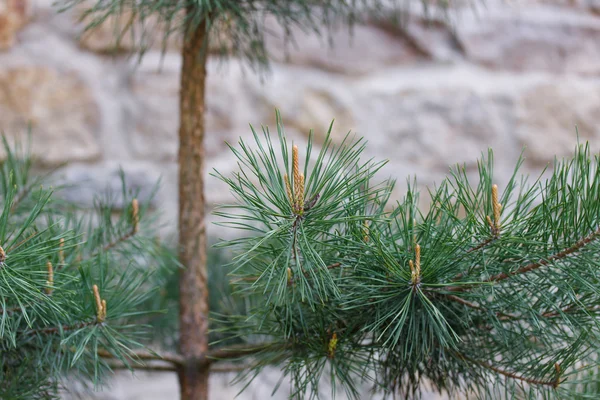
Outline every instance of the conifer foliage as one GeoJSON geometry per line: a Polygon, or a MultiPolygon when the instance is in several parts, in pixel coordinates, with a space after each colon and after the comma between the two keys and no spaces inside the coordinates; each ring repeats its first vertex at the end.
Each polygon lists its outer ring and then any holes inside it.
{"type": "Polygon", "coordinates": [[[55,399],[66,380],[100,384],[110,368],[107,359],[120,360],[122,367],[137,363],[135,349],[140,347],[140,340],[147,339],[146,330],[140,323],[141,306],[155,292],[149,276],[158,269],[156,259],[164,259],[163,250],[155,241],[144,220],[147,205],[140,204],[131,191],[124,186],[120,196],[110,195],[98,200],[93,214],[83,213],[53,194],[53,189],[42,186],[45,180],[32,177],[30,159],[15,152],[4,142],[7,155],[0,167],[0,194],[2,198],[2,210],[0,216],[0,399],[55,399]],[[125,207],[119,218],[113,214],[118,199],[125,207]]]}
{"type": "Polygon", "coordinates": [[[530,181],[519,174],[520,160],[511,179],[501,188],[494,180],[492,151],[481,158],[475,180],[462,165],[451,168],[449,176],[427,192],[430,207],[422,209],[415,183],[410,181],[402,201],[389,201],[394,182],[372,183],[383,163],[360,159],[366,143],[349,137],[335,146],[329,134],[316,154],[312,135],[305,150],[289,143],[278,119],[277,135],[254,133],[255,143],[240,142],[231,148],[238,160],[239,169],[232,177],[214,173],[229,186],[237,201],[223,206],[217,211],[223,225],[240,230],[241,237],[221,244],[236,251],[234,279],[239,295],[261,300],[229,330],[251,342],[268,344],[254,356],[255,364],[245,377],[252,377],[268,364],[280,365],[293,384],[292,398],[318,397],[324,376],[330,379],[334,393],[341,388],[352,397],[359,397],[358,385],[368,383],[380,392],[418,398],[424,386],[454,395],[467,393],[479,398],[569,398],[595,396],[600,303],[598,252],[600,248],[600,158],[591,154],[588,144],[578,145],[572,158],[556,161],[549,177],[530,181]]]}

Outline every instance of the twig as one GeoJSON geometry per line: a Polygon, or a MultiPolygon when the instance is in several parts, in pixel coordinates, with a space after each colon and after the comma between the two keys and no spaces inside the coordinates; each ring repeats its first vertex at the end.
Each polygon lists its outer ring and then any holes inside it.
{"type": "MultiPolygon", "coordinates": [[[[135,235],[135,232],[132,230],[127,233],[126,234],[121,236],[113,241],[105,245],[102,250],[104,252],[109,250],[121,243],[129,239],[135,235]]],[[[99,253],[94,253],[93,257],[99,253]]]]}
{"type": "Polygon", "coordinates": [[[445,295],[445,298],[457,302],[470,308],[476,309],[479,310],[484,311],[484,309],[478,305],[474,303],[468,301],[457,296],[448,294],[449,295],[445,295]]]}
{"type": "Polygon", "coordinates": [[[515,373],[503,370],[499,368],[493,366],[485,362],[473,359],[463,354],[453,351],[458,357],[467,361],[481,366],[499,374],[507,377],[525,382],[531,384],[537,385],[550,386],[556,388],[558,385],[560,377],[560,367],[556,367],[559,365],[555,364],[556,372],[557,370],[556,377],[552,380],[543,380],[532,378],[528,378],[515,373]]]}
{"type": "Polygon", "coordinates": [[[128,365],[115,361],[111,361],[107,363],[111,369],[125,369],[130,370],[130,369],[150,371],[159,372],[176,372],[177,368],[171,364],[146,364],[128,365]]]}
{"type": "Polygon", "coordinates": [[[241,345],[231,346],[224,348],[213,350],[209,350],[206,356],[209,364],[220,360],[241,358],[242,357],[255,354],[273,347],[276,345],[272,343],[267,344],[241,345]]]}
{"type": "Polygon", "coordinates": [[[19,247],[23,244],[31,239],[39,233],[36,229],[31,235],[17,243],[10,248],[6,250],[6,252],[10,252],[15,249],[19,247]]]}
{"type": "MultiPolygon", "coordinates": [[[[558,316],[562,313],[568,313],[572,311],[578,311],[578,308],[576,304],[571,305],[564,308],[559,311],[547,311],[541,314],[542,317],[544,317],[548,318],[558,316]]],[[[581,310],[590,311],[596,311],[600,310],[600,306],[593,306],[586,308],[585,308],[581,310]]]]}
{"type": "Polygon", "coordinates": [[[93,253],[90,257],[85,260],[78,260],[77,262],[81,263],[85,261],[95,257],[100,254],[109,250],[121,243],[131,238],[136,235],[139,231],[139,204],[137,199],[133,199],[131,204],[132,206],[132,213],[131,217],[132,221],[131,228],[128,232],[109,243],[105,245],[102,249],[102,251],[93,253]]]}
{"type": "Polygon", "coordinates": [[[96,324],[98,322],[94,320],[89,322],[82,322],[72,325],[65,325],[57,327],[49,327],[37,329],[26,330],[21,333],[29,334],[33,335],[34,334],[43,334],[48,335],[57,333],[61,331],[71,331],[79,329],[96,324]]]}
{"type": "MultiPolygon", "coordinates": [[[[159,354],[146,351],[131,351],[126,354],[133,360],[156,361],[161,361],[166,362],[177,365],[181,364],[185,361],[180,355],[173,353],[163,353],[159,354]]],[[[107,359],[115,359],[114,355],[106,350],[100,349],[97,353],[99,357],[107,359]]]]}
{"type": "Polygon", "coordinates": [[[507,273],[500,273],[491,277],[483,282],[498,282],[513,276],[523,274],[547,265],[552,262],[563,259],[569,255],[576,252],[597,238],[600,234],[600,227],[595,231],[578,241],[572,246],[558,253],[552,255],[546,259],[535,262],[522,267],[515,271],[507,273]]]}
{"type": "Polygon", "coordinates": [[[477,251],[485,247],[497,239],[497,237],[491,237],[483,241],[474,247],[471,248],[465,252],[465,254],[469,254],[473,252],[477,251]]]}
{"type": "MultiPolygon", "coordinates": [[[[234,282],[254,282],[258,280],[260,278],[256,277],[243,277],[238,279],[234,280],[234,282]]],[[[329,270],[337,268],[341,266],[342,264],[338,262],[326,266],[326,269],[330,269],[329,270]]],[[[309,271],[304,271],[304,276],[307,277],[309,276],[309,271]]]]}
{"type": "MultiPolygon", "coordinates": [[[[600,228],[599,228],[587,236],[579,240],[572,246],[550,256],[546,259],[531,263],[521,267],[513,272],[503,272],[492,276],[476,284],[477,285],[489,283],[496,283],[514,276],[524,274],[532,271],[556,261],[563,259],[572,254],[578,251],[596,239],[600,236],[600,228]]],[[[473,287],[474,283],[462,286],[457,286],[444,288],[444,290],[455,292],[462,292],[473,287]]]]}
{"type": "Polygon", "coordinates": [[[27,185],[21,189],[13,199],[10,210],[11,213],[14,213],[17,208],[21,202],[29,193],[30,192],[33,185],[27,185]]]}
{"type": "Polygon", "coordinates": [[[0,308],[0,315],[5,313],[9,315],[18,312],[22,312],[22,310],[21,306],[14,306],[14,307],[3,309],[0,308]]]}
{"type": "MultiPolygon", "coordinates": [[[[259,352],[270,348],[274,344],[267,344],[263,345],[246,345],[230,346],[225,348],[210,350],[199,360],[197,360],[199,366],[206,366],[221,360],[231,359],[235,359],[255,354],[259,352]]],[[[127,354],[132,360],[155,361],[160,361],[167,362],[176,366],[184,365],[185,359],[181,355],[173,353],[154,353],[146,351],[132,351],[127,354]]],[[[102,349],[97,351],[98,356],[107,359],[117,359],[112,353],[102,349]]],[[[137,368],[137,365],[132,365],[132,368],[137,368]]]]}
{"type": "MultiPolygon", "coordinates": [[[[475,303],[468,301],[457,296],[448,294],[444,294],[444,297],[449,300],[457,302],[466,306],[483,312],[487,312],[488,310],[482,307],[475,303]]],[[[519,319],[521,316],[514,314],[509,314],[498,311],[494,314],[501,320],[508,320],[519,319]]]]}
{"type": "MultiPolygon", "coordinates": [[[[177,367],[172,364],[166,363],[160,363],[155,361],[151,363],[131,365],[127,365],[116,360],[110,360],[108,363],[109,367],[114,370],[118,369],[137,370],[141,370],[155,372],[176,372],[178,371],[177,367]]],[[[253,364],[240,363],[236,364],[220,364],[216,363],[210,365],[210,373],[230,373],[243,371],[252,368],[253,364]]]]}

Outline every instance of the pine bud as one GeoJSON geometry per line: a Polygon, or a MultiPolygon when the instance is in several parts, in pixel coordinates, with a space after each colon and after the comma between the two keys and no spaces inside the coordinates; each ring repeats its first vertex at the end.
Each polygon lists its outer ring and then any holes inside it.
{"type": "Polygon", "coordinates": [[[304,176],[301,172],[301,174],[299,174],[299,179],[297,188],[295,190],[295,203],[297,208],[297,212],[298,214],[302,214],[304,210],[304,176]]]}
{"type": "Polygon", "coordinates": [[[499,232],[500,228],[500,217],[502,206],[499,202],[498,197],[498,189],[497,185],[494,184],[492,187],[492,199],[493,203],[494,225],[495,227],[499,232]]]}
{"type": "Polygon", "coordinates": [[[409,265],[411,272],[411,282],[414,287],[420,283],[421,273],[421,250],[420,245],[416,244],[415,247],[415,261],[410,260],[409,265]]]}
{"type": "Polygon", "coordinates": [[[303,203],[304,181],[304,177],[300,172],[298,154],[298,148],[295,144],[292,149],[292,160],[293,182],[294,213],[301,214],[303,210],[303,203]]]}
{"type": "Polygon", "coordinates": [[[286,191],[287,196],[290,204],[293,210],[295,211],[295,205],[292,193],[292,191],[288,175],[286,174],[284,174],[284,180],[286,191]]]}
{"type": "Polygon", "coordinates": [[[138,233],[139,229],[139,206],[138,201],[137,199],[133,199],[131,204],[132,206],[132,234],[134,234],[138,233]]]}
{"type": "Polygon", "coordinates": [[[48,278],[46,284],[47,286],[45,290],[47,295],[51,295],[52,294],[54,281],[53,266],[52,264],[49,260],[47,263],[47,268],[48,278]]]}
{"type": "Polygon", "coordinates": [[[93,292],[96,304],[97,314],[97,322],[101,324],[104,320],[106,315],[105,310],[106,303],[104,299],[103,301],[100,296],[99,290],[97,285],[93,285],[93,292]]]}
{"type": "Polygon", "coordinates": [[[332,359],[334,357],[337,346],[338,341],[337,334],[334,332],[332,336],[329,341],[328,348],[328,358],[332,359]]]}

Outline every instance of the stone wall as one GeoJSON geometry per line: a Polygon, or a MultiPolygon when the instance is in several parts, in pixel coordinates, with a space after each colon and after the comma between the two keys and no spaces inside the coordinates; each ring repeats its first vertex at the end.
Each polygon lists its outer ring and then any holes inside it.
{"type": "MultiPolygon", "coordinates": [[[[506,182],[524,146],[525,172],[536,174],[556,155],[568,155],[576,142],[576,125],[581,139],[590,141],[594,149],[600,148],[600,4],[597,0],[503,1],[485,0],[485,8],[455,10],[450,14],[451,24],[438,19],[427,23],[417,10],[402,28],[375,19],[355,27],[351,36],[345,28],[331,33],[336,47],[329,47],[326,39],[297,34],[297,48],[286,48],[278,35],[268,38],[274,61],[269,72],[258,76],[235,59],[225,64],[215,58],[210,61],[207,106],[207,166],[228,174],[235,166],[224,142],[250,137],[249,124],[274,126],[274,108],[280,108],[289,135],[300,144],[306,140],[309,129],[314,129],[317,140],[321,140],[332,118],[336,118],[334,137],[339,140],[349,129],[369,139],[367,155],[390,161],[382,172],[400,179],[396,196],[402,196],[405,176],[418,175],[420,184],[431,185],[442,178],[452,163],[464,162],[470,171],[476,171],[476,158],[490,146],[495,150],[497,183],[506,182]]],[[[77,12],[57,14],[50,0],[0,0],[0,130],[13,138],[24,137],[31,126],[34,153],[41,170],[61,166],[59,172],[66,181],[82,183],[87,190],[66,194],[89,205],[95,192],[108,186],[118,188],[118,169],[122,165],[132,184],[148,194],[159,177],[163,182],[155,203],[172,229],[176,216],[177,103],[180,61],[177,38],[170,41],[165,55],[152,46],[141,62],[126,53],[136,45],[125,38],[114,51],[111,25],[80,38],[81,26],[76,23],[77,12]]],[[[207,198],[210,205],[230,199],[225,189],[214,178],[207,178],[207,198]]],[[[171,376],[165,390],[157,399],[177,393],[171,376]]],[[[106,398],[137,398],[132,394],[120,394],[118,389],[106,398]]]]}

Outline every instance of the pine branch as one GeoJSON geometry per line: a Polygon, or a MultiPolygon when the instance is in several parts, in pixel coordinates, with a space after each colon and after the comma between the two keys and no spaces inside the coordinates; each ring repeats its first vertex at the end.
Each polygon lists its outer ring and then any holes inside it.
{"type": "Polygon", "coordinates": [[[11,205],[10,212],[13,213],[15,212],[19,205],[27,196],[29,194],[31,190],[34,185],[32,183],[31,185],[27,185],[21,189],[13,199],[13,201],[11,205]]]}
{"type": "Polygon", "coordinates": [[[11,315],[15,313],[19,313],[23,311],[22,307],[20,306],[15,306],[5,309],[1,309],[0,307],[0,315],[4,314],[5,313],[10,316],[11,315]]]}
{"type": "Polygon", "coordinates": [[[21,331],[20,330],[20,334],[29,334],[27,335],[42,334],[47,335],[56,334],[62,331],[64,332],[71,331],[87,327],[93,325],[97,324],[96,320],[92,321],[86,322],[81,322],[76,324],[51,327],[42,328],[38,329],[29,329],[21,331]]]}
{"type": "Polygon", "coordinates": [[[171,364],[141,364],[129,365],[125,364],[112,360],[107,363],[109,367],[114,370],[140,370],[158,372],[177,372],[177,368],[171,364]]]}
{"type": "MultiPolygon", "coordinates": [[[[246,345],[232,346],[208,351],[200,361],[198,365],[208,365],[222,360],[235,359],[254,354],[272,348],[275,344],[268,344],[262,345],[246,345]]],[[[128,353],[129,358],[133,360],[154,361],[160,361],[167,362],[173,365],[178,366],[183,365],[185,360],[181,355],[174,353],[157,353],[145,351],[133,351],[128,353]]],[[[106,350],[102,349],[97,352],[99,357],[107,359],[116,359],[114,355],[106,350]]],[[[138,368],[134,364],[132,368],[138,368]]]]}
{"type": "MultiPolygon", "coordinates": [[[[256,277],[245,277],[234,280],[234,282],[255,282],[260,278],[256,277]]],[[[342,264],[338,262],[326,266],[326,269],[330,270],[333,269],[340,267],[342,264]]],[[[309,277],[309,271],[304,271],[303,273],[305,277],[309,277]]],[[[289,281],[293,282],[293,278],[289,281]]]]}
{"type": "Polygon", "coordinates": [[[493,236],[483,241],[482,242],[466,251],[465,254],[469,254],[482,249],[484,248],[499,238],[497,236],[493,236]]]}
{"type": "MultiPolygon", "coordinates": [[[[475,303],[468,301],[457,296],[447,294],[443,296],[449,300],[457,302],[466,306],[473,309],[483,312],[488,312],[488,310],[482,307],[475,303]]],[[[520,319],[521,317],[515,314],[509,314],[498,311],[494,314],[501,320],[509,320],[520,319]]]]}
{"type": "MultiPolygon", "coordinates": [[[[467,250],[463,255],[467,255],[480,250],[486,247],[498,239],[498,236],[493,236],[481,242],[475,246],[467,250]]],[[[455,275],[452,279],[452,281],[458,281],[468,274],[468,272],[462,272],[455,275]]]]}
{"type": "MultiPolygon", "coordinates": [[[[171,364],[178,365],[182,364],[184,360],[180,355],[173,353],[162,353],[160,354],[152,352],[144,351],[131,351],[127,353],[131,359],[149,361],[160,361],[167,362],[171,364]]],[[[113,359],[116,357],[111,353],[104,349],[100,349],[97,353],[99,357],[107,359],[113,359]]]]}
{"type": "Polygon", "coordinates": [[[577,304],[573,304],[571,305],[563,308],[559,311],[547,311],[541,314],[542,318],[543,317],[549,318],[559,316],[562,314],[566,314],[577,311],[585,311],[589,312],[596,311],[600,310],[600,306],[595,305],[597,306],[588,307],[581,309],[577,304]]]}
{"type": "Polygon", "coordinates": [[[528,378],[513,372],[507,371],[491,365],[485,362],[473,359],[461,353],[454,351],[452,352],[456,354],[456,356],[467,361],[481,366],[492,371],[504,376],[524,382],[535,385],[550,386],[554,388],[557,388],[560,382],[560,367],[556,363],[555,365],[556,375],[554,379],[550,380],[544,380],[532,378],[528,378]]]}
{"type": "MultiPolygon", "coordinates": [[[[121,363],[115,360],[110,360],[108,363],[109,367],[114,370],[139,370],[155,372],[178,372],[178,368],[172,364],[152,362],[152,363],[129,365],[121,363]]],[[[253,364],[242,363],[234,364],[217,364],[211,364],[209,368],[211,373],[231,373],[244,371],[253,368],[253,364]]]]}
{"type": "MultiPolygon", "coordinates": [[[[121,236],[117,238],[111,242],[107,244],[102,248],[102,252],[105,252],[110,250],[115,247],[121,243],[126,241],[133,237],[136,233],[133,229],[132,230],[121,236]]],[[[90,257],[92,258],[100,253],[95,253],[90,257]]]]}
{"type": "Polygon", "coordinates": [[[462,286],[448,287],[442,290],[453,292],[463,292],[481,284],[493,283],[500,282],[511,277],[527,273],[536,270],[541,267],[548,265],[553,262],[561,260],[578,251],[585,247],[587,245],[600,237],[600,227],[598,229],[587,236],[579,240],[572,246],[550,256],[546,259],[528,264],[514,271],[506,273],[506,272],[499,273],[488,278],[475,285],[476,284],[471,284],[462,286]]]}
{"type": "Polygon", "coordinates": [[[491,277],[483,282],[498,282],[513,276],[523,274],[535,270],[552,262],[563,259],[568,256],[578,251],[588,244],[592,242],[600,236],[600,227],[598,229],[587,236],[579,240],[572,246],[548,257],[547,259],[532,263],[522,267],[515,271],[507,273],[500,273],[491,277]]]}

